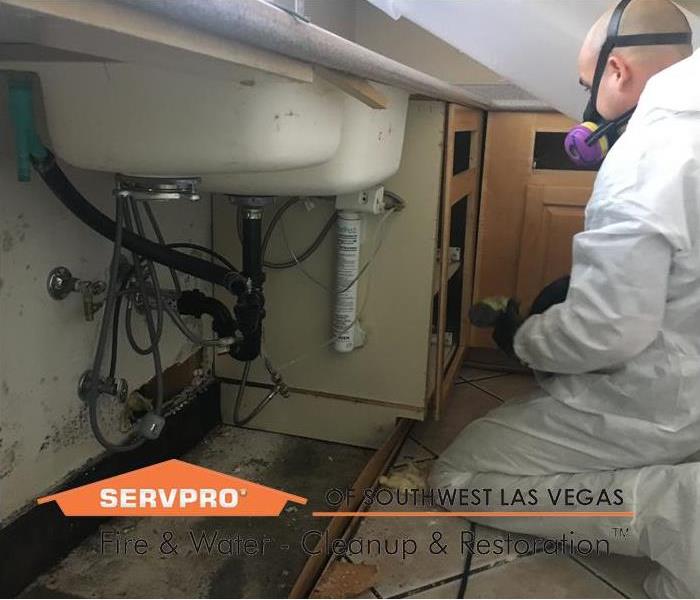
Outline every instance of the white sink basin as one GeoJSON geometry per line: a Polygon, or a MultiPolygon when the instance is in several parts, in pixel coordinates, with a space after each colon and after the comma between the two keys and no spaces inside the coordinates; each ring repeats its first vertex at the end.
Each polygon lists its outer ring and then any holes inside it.
{"type": "Polygon", "coordinates": [[[70,164],[82,168],[138,175],[165,176],[201,176],[203,190],[234,194],[275,195],[330,195],[364,189],[383,181],[399,168],[409,93],[374,83],[390,101],[387,109],[373,109],[316,76],[313,83],[298,82],[245,67],[235,67],[231,81],[227,81],[128,63],[102,63],[66,62],[20,63],[0,64],[0,68],[36,72],[40,78],[49,134],[54,153],[70,164]]]}
{"type": "Polygon", "coordinates": [[[224,173],[203,176],[202,189],[208,191],[242,194],[281,195],[333,195],[365,189],[383,181],[395,173],[399,168],[404,136],[409,94],[401,90],[373,83],[389,100],[388,108],[379,110],[371,108],[354,98],[345,95],[343,105],[343,121],[340,145],[331,159],[319,165],[273,172],[224,173]]]}
{"type": "Polygon", "coordinates": [[[343,94],[326,82],[301,83],[243,67],[235,70],[231,81],[203,78],[183,73],[125,63],[56,63],[10,64],[11,69],[37,72],[40,78],[49,132],[54,153],[69,163],[82,168],[142,175],[200,175],[217,172],[266,171],[304,167],[325,162],[335,154],[340,142],[343,94]]]}

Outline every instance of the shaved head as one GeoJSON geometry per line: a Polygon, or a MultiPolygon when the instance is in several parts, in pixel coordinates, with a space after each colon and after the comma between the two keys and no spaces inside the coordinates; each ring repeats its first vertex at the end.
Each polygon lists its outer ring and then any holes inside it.
{"type": "MultiPolygon", "coordinates": [[[[633,0],[627,7],[622,16],[618,33],[621,35],[690,32],[691,30],[687,19],[681,10],[670,0],[633,0]]],[[[645,46],[614,49],[613,52],[622,53],[632,57],[642,55],[646,58],[655,57],[669,57],[678,60],[688,57],[692,52],[692,48],[689,44],[672,46],[645,46]]],[[[608,9],[596,22],[589,31],[582,49],[597,60],[598,55],[607,36],[607,32],[611,17],[616,5],[608,9]]]]}
{"type": "MultiPolygon", "coordinates": [[[[675,45],[633,46],[613,49],[608,58],[598,97],[598,111],[605,119],[613,119],[637,104],[647,80],[660,71],[692,54],[692,46],[688,44],[675,45]]],[[[680,9],[671,0],[632,0],[623,12],[618,33],[622,35],[668,33],[686,33],[691,31],[688,21],[680,9]]],[[[606,38],[611,17],[618,2],[604,13],[589,30],[579,54],[579,71],[581,84],[591,88],[599,55],[606,38]]]]}

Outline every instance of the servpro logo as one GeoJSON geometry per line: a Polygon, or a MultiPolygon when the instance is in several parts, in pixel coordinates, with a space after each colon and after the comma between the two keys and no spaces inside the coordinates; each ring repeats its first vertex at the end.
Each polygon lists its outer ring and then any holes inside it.
{"type": "Polygon", "coordinates": [[[172,488],[120,488],[102,488],[100,492],[100,506],[106,508],[141,508],[141,507],[170,509],[175,507],[184,508],[190,505],[196,505],[202,508],[210,507],[235,508],[238,504],[239,495],[246,495],[246,489],[223,488],[219,490],[208,488],[199,489],[189,488],[180,489],[172,488]]]}
{"type": "Polygon", "coordinates": [[[161,463],[56,494],[39,498],[38,504],[55,501],[66,516],[279,516],[288,501],[306,505],[308,499],[178,460],[169,460],[161,463]]]}

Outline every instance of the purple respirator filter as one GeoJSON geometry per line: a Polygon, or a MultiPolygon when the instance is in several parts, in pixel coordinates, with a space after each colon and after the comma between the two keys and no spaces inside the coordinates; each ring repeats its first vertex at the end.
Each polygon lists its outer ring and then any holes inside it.
{"type": "Polygon", "coordinates": [[[565,142],[565,150],[570,159],[576,166],[583,167],[588,167],[597,166],[604,158],[608,151],[609,147],[607,137],[603,136],[589,145],[587,141],[598,128],[597,124],[590,122],[584,122],[572,128],[566,137],[565,142]]]}

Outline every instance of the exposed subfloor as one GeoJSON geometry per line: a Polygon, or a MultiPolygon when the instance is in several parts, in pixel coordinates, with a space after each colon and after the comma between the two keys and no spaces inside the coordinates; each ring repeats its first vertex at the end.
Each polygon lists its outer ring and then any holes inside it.
{"type": "MultiPolygon", "coordinates": [[[[465,560],[461,552],[429,554],[428,550],[434,530],[443,534],[442,541],[454,548],[461,540],[461,532],[470,529],[466,520],[455,518],[364,518],[353,536],[364,540],[416,540],[419,550],[405,558],[392,553],[394,548],[349,553],[341,559],[337,573],[333,574],[334,564],[326,572],[316,588],[320,598],[337,589],[354,589],[355,597],[374,598],[456,598],[465,560]],[[358,579],[371,583],[371,587],[360,591],[363,586],[358,579]],[[353,565],[364,565],[355,571],[353,565]]],[[[472,562],[466,598],[645,598],[642,583],[652,564],[646,559],[613,555],[589,557],[524,552],[518,550],[508,553],[493,552],[475,557],[472,562]]],[[[409,462],[426,474],[435,459],[467,424],[500,404],[536,391],[537,387],[530,375],[505,375],[494,372],[464,368],[445,412],[440,422],[417,423],[413,428],[395,462],[396,471],[409,462]]],[[[497,538],[505,539],[506,533],[478,525],[473,539],[493,541],[497,538]]],[[[396,511],[440,511],[441,508],[387,505],[377,509],[396,511]]],[[[510,534],[511,540],[527,537],[510,534]]]]}
{"type": "MultiPolygon", "coordinates": [[[[241,536],[259,539],[266,535],[276,542],[266,557],[198,555],[186,544],[179,546],[177,556],[162,557],[156,551],[145,556],[101,555],[99,534],[93,535],[57,566],[24,591],[24,597],[286,597],[307,558],[298,545],[305,530],[323,530],[327,521],[310,516],[313,509],[329,510],[323,500],[326,489],[349,486],[373,453],[369,450],[276,434],[222,426],[182,459],[309,498],[309,506],[289,508],[281,519],[212,518],[208,519],[114,519],[102,525],[101,530],[116,530],[128,537],[142,537],[157,545],[164,531],[174,531],[176,540],[186,540],[189,532],[218,532],[225,537],[241,536]],[[278,549],[288,543],[291,550],[278,549]]],[[[614,556],[592,558],[516,553],[478,556],[473,562],[466,597],[565,598],[644,598],[642,583],[652,564],[646,559],[614,556]]],[[[411,462],[420,470],[427,473],[436,458],[465,425],[498,405],[536,390],[533,378],[464,368],[442,421],[415,424],[395,462],[396,468],[411,462]]],[[[357,554],[342,558],[339,564],[350,568],[346,579],[364,578],[369,584],[357,597],[376,598],[455,598],[463,566],[463,555],[433,556],[419,552],[405,559],[390,555],[357,554]],[[353,565],[370,565],[364,572],[351,570],[353,565]]],[[[354,537],[381,539],[414,539],[427,547],[436,528],[449,539],[469,527],[465,520],[451,519],[362,519],[354,537]]],[[[478,525],[475,538],[494,540],[506,533],[478,525]]],[[[382,510],[403,510],[393,505],[382,510]]],[[[420,510],[441,510],[431,506],[420,510]]]]}
{"type": "MultiPolygon", "coordinates": [[[[112,519],[102,524],[99,531],[87,539],[54,568],[40,577],[22,593],[21,597],[160,597],[197,597],[244,598],[286,597],[308,557],[299,547],[304,531],[325,529],[328,520],[311,517],[312,510],[329,510],[323,499],[327,490],[336,487],[345,489],[352,484],[373,453],[371,450],[266,432],[221,426],[206,437],[194,450],[183,456],[182,460],[308,498],[310,503],[303,507],[289,503],[280,518],[128,518],[112,519]],[[262,548],[262,538],[267,537],[273,541],[265,545],[265,555],[242,556],[205,552],[197,553],[191,541],[190,531],[198,541],[204,532],[210,539],[218,531],[218,539],[235,538],[231,548],[236,551],[235,537],[256,539],[262,548]],[[129,555],[115,554],[112,544],[105,553],[101,549],[102,532],[116,531],[124,539],[144,538],[150,549],[143,555],[134,554],[132,545],[129,555]],[[177,554],[165,555],[158,550],[165,532],[172,532],[177,554]]],[[[230,544],[224,543],[222,550],[227,553],[230,544]]]]}

